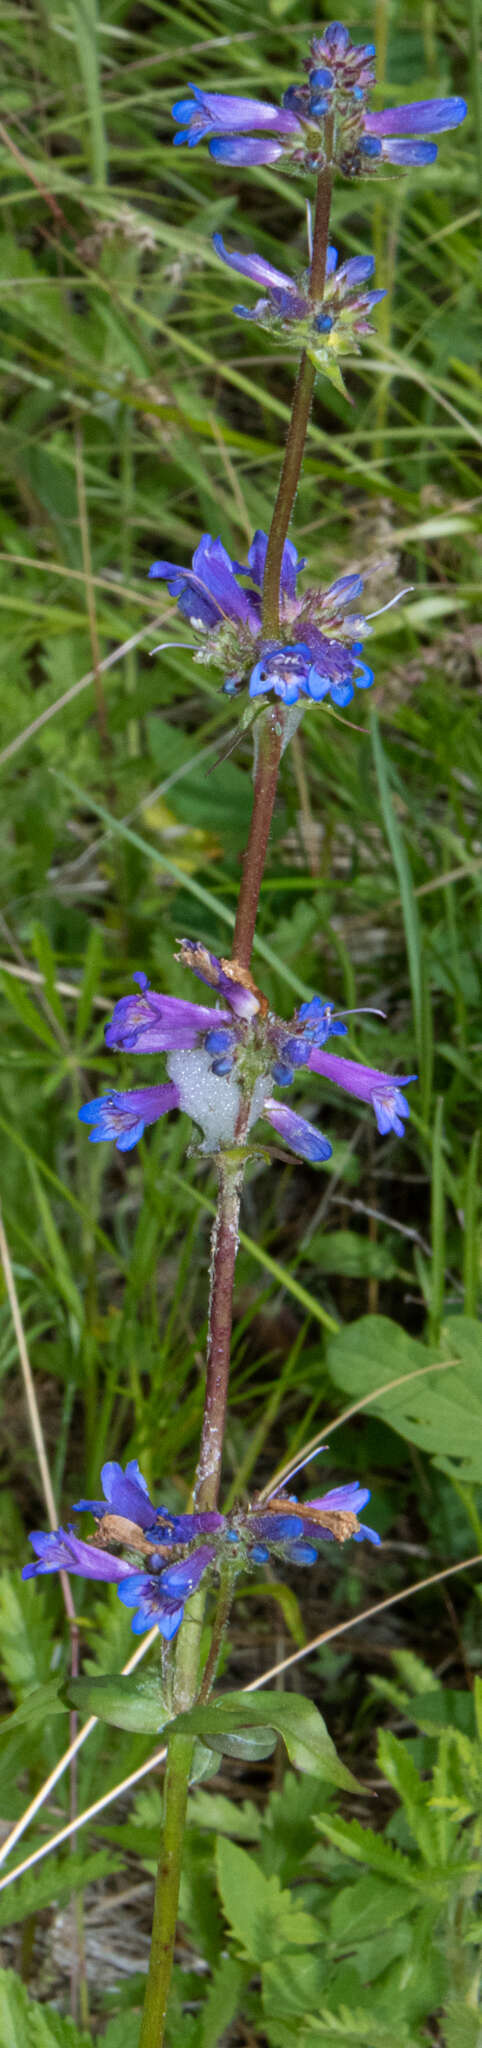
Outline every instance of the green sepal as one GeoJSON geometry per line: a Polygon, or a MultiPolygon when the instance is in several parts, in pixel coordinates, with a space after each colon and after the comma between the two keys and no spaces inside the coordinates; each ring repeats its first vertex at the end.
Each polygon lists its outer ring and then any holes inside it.
{"type": "Polygon", "coordinates": [[[316,346],[308,348],[308,356],[319,374],[324,375],[341,395],[350,403],[354,403],[347,390],[339,364],[334,357],[328,357],[326,352],[317,350],[316,346]]]}
{"type": "Polygon", "coordinates": [[[125,1730],[141,1733],[156,1733],[163,1729],[167,1716],[159,1678],[154,1675],[145,1673],[140,1676],[136,1674],[125,1676],[118,1674],[93,1678],[81,1678],[70,1683],[68,1690],[68,1699],[73,1705],[107,1723],[125,1730]]]}

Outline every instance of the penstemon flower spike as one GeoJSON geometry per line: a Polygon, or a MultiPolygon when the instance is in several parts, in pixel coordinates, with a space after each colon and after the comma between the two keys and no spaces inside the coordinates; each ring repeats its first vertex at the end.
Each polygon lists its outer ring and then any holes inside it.
{"type": "Polygon", "coordinates": [[[86,1542],[70,1524],[53,1532],[33,1531],[34,1560],[23,1568],[27,1580],[61,1570],[114,1585],[138,1635],[157,1624],[168,1691],[161,1708],[177,1717],[168,1728],[163,1840],[156,1890],[152,1947],[139,2048],[164,2048],[193,1742],[181,1716],[208,1693],[214,1679],[236,1575],[271,1560],[312,1566],[323,1544],[381,1540],[358,1516],[370,1499],[369,1489],[351,1481],[301,1503],[286,1488],[319,1450],[302,1457],[285,1478],[225,1515],[218,1507],[228,1389],[234,1280],[243,1174],[257,1120],[264,1119],[302,1159],[316,1165],[330,1159],[331,1143],[310,1121],[272,1092],[316,1074],[373,1111],[380,1134],[402,1136],[410,1108],[404,1091],[416,1076],[393,1076],[327,1048],[332,1037],[346,1037],[349,1016],[318,996],[299,1005],[288,1023],[278,1017],[252,979],[250,964],[281,755],[304,707],[319,705],[335,717],[375,680],[364,651],[372,620],[399,601],[399,593],[370,615],[359,611],[364,579],[350,567],[324,588],[298,586],[304,565],[288,532],[300,477],[317,372],[321,371],[344,392],[340,362],[357,351],[382,292],[372,288],[373,260],[370,252],[340,261],[329,235],[334,177],[353,180],[432,164],[438,152],[433,136],[458,126],[467,111],[462,98],[439,98],[372,112],[369,102],[375,80],[373,44],[355,45],[346,26],[333,21],[311,40],[302,81],[289,86],[280,107],[261,99],[206,91],[194,84],[173,106],[176,145],[205,142],[218,165],[271,166],[307,182],[309,267],[298,279],[259,255],[227,250],[219,233],[213,238],[217,257],[262,293],[253,307],[237,306],[238,316],[258,324],[299,357],[287,442],[269,532],[256,531],[244,564],[231,557],[221,539],[203,534],[189,569],[160,558],[148,574],[164,581],[195,641],[160,643],[185,647],[220,670],[227,697],[245,696],[243,726],[254,723],[254,805],[236,912],[232,959],[219,958],[199,941],[181,940],[179,957],[208,988],[211,1000],[201,1004],[155,992],[142,971],[135,976],[136,992],[120,998],[105,1034],[108,1050],[165,1056],[168,1078],[127,1090],[111,1088],[79,1111],[93,1144],[108,1138],[128,1153],[148,1126],[176,1108],[188,1113],[201,1134],[200,1151],[213,1157],[219,1179],[212,1243],[204,1411],[191,1510],[179,1514],[152,1500],[137,1460],[102,1467],[103,1498],[77,1501],[74,1512],[94,1515],[95,1528],[86,1542]],[[201,1638],[205,1597],[220,1579],[207,1666],[200,1676],[201,1638]]]}

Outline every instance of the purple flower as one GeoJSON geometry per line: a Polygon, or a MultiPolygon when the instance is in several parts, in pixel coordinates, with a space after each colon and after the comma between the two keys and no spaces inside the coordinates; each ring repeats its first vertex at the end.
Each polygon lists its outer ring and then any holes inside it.
{"type": "Polygon", "coordinates": [[[360,1511],[370,1500],[370,1490],[361,1486],[356,1482],[350,1482],[302,1503],[298,1503],[295,1495],[275,1494],[263,1509],[255,1506],[249,1515],[249,1526],[256,1539],[256,1551],[260,1542],[281,1547],[283,1556],[295,1563],[312,1564],[317,1556],[316,1544],[320,1542],[344,1542],[351,1538],[359,1542],[367,1538],[377,1546],[380,1542],[379,1534],[357,1519],[360,1511]]]}
{"type": "Polygon", "coordinates": [[[168,1639],[176,1633],[182,1619],[185,1601],[197,1587],[205,1570],[216,1556],[216,1545],[204,1543],[193,1549],[198,1537],[225,1535],[225,1517],[214,1510],[195,1514],[171,1514],[163,1507],[154,1507],[137,1460],[130,1460],[124,1470],[115,1460],[103,1465],[101,1476],[105,1497],[101,1500],[83,1499],[76,1503],[77,1511],[90,1510],[103,1526],[106,1514],[110,1521],[100,1531],[99,1547],[80,1540],[71,1527],[47,1533],[36,1531],[29,1537],[37,1557],[22,1569],[25,1579],[60,1570],[102,1581],[116,1582],[123,1603],[136,1609],[132,1624],[135,1633],[141,1633],[156,1621],[162,1634],[168,1639]],[[137,1563],[127,1562],[103,1548],[106,1532],[111,1540],[148,1555],[149,1568],[140,1571],[137,1563]],[[168,1545],[190,1551],[188,1555],[162,1569],[164,1548],[168,1545]]]}
{"type": "Polygon", "coordinates": [[[183,1619],[185,1602],[197,1589],[205,1572],[216,1556],[215,1546],[204,1545],[187,1558],[159,1573],[143,1574],[136,1573],[125,1580],[118,1591],[124,1605],[136,1608],[132,1622],[132,1628],[135,1633],[142,1633],[156,1623],[162,1636],[169,1641],[176,1633],[183,1619]]]}
{"type": "MultiPolygon", "coordinates": [[[[284,546],[280,590],[280,642],[267,639],[262,634],[262,593],[268,536],[258,529],[250,546],[246,565],[231,560],[220,541],[205,535],[194,555],[192,572],[160,560],[152,565],[148,575],[165,579],[180,608],[204,642],[194,658],[219,666],[225,677],[224,690],[231,696],[247,684],[252,699],[273,693],[289,706],[303,698],[320,703],[328,696],[335,707],[344,708],[352,699],[355,687],[366,689],[373,683],[373,670],[363,661],[363,640],[371,627],[354,606],[363,589],[363,579],[358,573],[339,577],[324,592],[316,588],[297,593],[297,579],[305,564],[290,540],[284,546]]],[[[173,1035],[183,1029],[180,1009],[171,1008],[176,999],[150,998],[151,1007],[162,1002],[165,1024],[170,1019],[173,1035]]],[[[145,977],[141,979],[139,1014],[148,1024],[148,1013],[141,1000],[145,977]]],[[[224,1000],[227,993],[220,982],[219,992],[224,1000]]],[[[147,1034],[143,1049],[150,1049],[147,1034]]],[[[371,259],[352,259],[355,264],[371,259]]],[[[133,1029],[137,1029],[132,1008],[133,1029]]]]}
{"type": "Polygon", "coordinates": [[[113,1461],[106,1462],[101,1469],[101,1480],[105,1497],[101,1500],[83,1499],[73,1504],[75,1511],[90,1511],[99,1519],[107,1513],[123,1518],[146,1531],[154,1522],[156,1510],[150,1498],[146,1482],[140,1470],[138,1462],[135,1458],[128,1462],[124,1471],[120,1463],[113,1461]]]}
{"type": "Polygon", "coordinates": [[[71,1527],[48,1533],[37,1531],[32,1532],[29,1539],[36,1553],[36,1560],[23,1567],[22,1576],[25,1580],[58,1570],[64,1570],[72,1574],[101,1581],[121,1582],[128,1575],[130,1567],[124,1561],[79,1539],[71,1527]]]}
{"type": "MultiPolygon", "coordinates": [[[[101,1097],[80,1112],[85,1121],[94,1121],[94,1136],[125,1140],[120,1149],[129,1149],[147,1122],[176,1106],[191,1116],[203,1134],[202,1150],[212,1152],[244,1141],[260,1117],[265,1118],[288,1145],[303,1158],[318,1164],[331,1157],[331,1142],[307,1120],[273,1095],[273,1085],[288,1088],[302,1067],[334,1081],[336,1086],[372,1106],[382,1136],[392,1129],[400,1136],[410,1108],[402,1091],[416,1076],[395,1077],[324,1050],[331,1036],[346,1036],[347,1025],[331,1004],[317,996],[301,1004],[287,1024],[273,1013],[249,973],[242,974],[236,962],[218,958],[198,941],[183,940],[178,958],[229,1005],[223,1011],[151,992],[146,976],[136,976],[141,991],[119,1000],[105,1034],[109,1045],[134,1052],[166,1053],[170,1083],[101,1097]],[[140,1116],[140,1104],[148,1097],[150,1114],[140,1116]]],[[[138,1467],[134,1462],[123,1475],[119,1466],[107,1465],[102,1475],[109,1507],[148,1528],[152,1505],[145,1497],[138,1467]],[[132,1489],[133,1511],[118,1506],[119,1499],[130,1499],[132,1489]]],[[[85,1503],[103,1514],[104,1503],[85,1503]]]]}
{"type": "Polygon", "coordinates": [[[158,1120],[163,1114],[179,1105],[178,1089],[172,1083],[126,1091],[112,1091],[85,1104],[79,1112],[79,1119],[95,1126],[89,1134],[90,1142],[95,1143],[114,1138],[118,1150],[126,1151],[132,1148],[142,1136],[146,1125],[158,1120]]]}
{"type": "Polygon", "coordinates": [[[127,1521],[159,1541],[181,1543],[191,1541],[201,1534],[210,1533],[223,1524],[223,1518],[215,1511],[193,1514],[175,1515],[161,1505],[155,1506],[151,1500],[146,1482],[140,1470],[138,1461],[134,1459],[128,1462],[124,1471],[121,1465],[114,1461],[104,1464],[100,1474],[105,1496],[102,1500],[82,1499],[74,1504],[75,1511],[90,1511],[100,1520],[107,1513],[127,1521]]]}
{"type": "Polygon", "coordinates": [[[292,171],[318,172],[330,158],[346,177],[375,170],[384,159],[401,166],[429,164],[437,154],[436,145],[421,138],[458,126],[465,116],[467,106],[461,98],[442,98],[410,104],[379,113],[368,111],[368,97],[375,80],[373,44],[354,45],[345,26],[335,21],[327,26],[322,36],[313,38],[306,66],[307,82],[289,86],[280,109],[264,101],[202,91],[194,86],[189,89],[194,97],[177,101],[173,109],[174,119],[182,124],[182,132],[174,138],[177,144],[186,141],[191,147],[208,137],[210,154],[218,161],[238,165],[279,164],[292,171]]]}
{"type": "Polygon", "coordinates": [[[297,125],[289,113],[258,100],[215,93],[207,93],[191,83],[188,88],[193,97],[177,101],[172,109],[174,120],[182,124],[183,132],[173,139],[178,146],[186,141],[191,148],[210,135],[248,131],[252,128],[274,130],[282,134],[293,132],[297,125]]]}
{"type": "Polygon", "coordinates": [[[212,237],[216,252],[227,265],[263,288],[267,295],[258,299],[252,311],[238,304],[233,309],[242,318],[256,322],[269,332],[277,335],[284,344],[297,350],[305,349],[316,368],[329,376],[336,387],[344,392],[339,356],[359,353],[359,336],[374,331],[369,315],[385,294],[384,290],[367,292],[364,287],[374,272],[374,260],[371,256],[350,258],[338,269],[338,254],[334,247],[328,247],[323,291],[316,300],[311,296],[309,272],[305,273],[299,285],[285,273],[279,271],[258,255],[248,256],[227,252],[220,233],[212,237]]]}
{"type": "Polygon", "coordinates": [[[380,1134],[385,1135],[391,1130],[401,1137],[404,1133],[404,1121],[410,1114],[409,1105],[401,1090],[417,1078],[416,1074],[410,1074],[400,1077],[400,1082],[394,1077],[375,1069],[365,1067],[336,1054],[326,1054],[318,1047],[314,1047],[310,1053],[308,1063],[312,1069],[325,1076],[346,1091],[372,1105],[380,1134]]]}

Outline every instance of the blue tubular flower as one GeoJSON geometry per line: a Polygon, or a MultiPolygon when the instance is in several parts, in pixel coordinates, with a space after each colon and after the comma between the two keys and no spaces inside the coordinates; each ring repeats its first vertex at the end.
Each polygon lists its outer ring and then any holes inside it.
{"type": "Polygon", "coordinates": [[[175,1084],[171,1083],[125,1091],[111,1091],[83,1106],[79,1112],[79,1119],[94,1126],[89,1135],[90,1142],[95,1143],[114,1138],[118,1151],[129,1151],[143,1135],[145,1127],[173,1108],[179,1107],[179,1094],[175,1084]]]}
{"type": "Polygon", "coordinates": [[[328,1140],[305,1119],[296,1113],[286,1104],[278,1102],[268,1097],[264,1104],[263,1114],[286,1143],[302,1157],[314,1164],[325,1162],[332,1154],[332,1147],[328,1140]]]}
{"type": "Polygon", "coordinates": [[[47,1533],[40,1531],[32,1532],[29,1539],[36,1553],[36,1561],[28,1563],[22,1570],[22,1578],[28,1579],[52,1572],[64,1570],[72,1574],[101,1581],[120,1583],[128,1575],[130,1568],[123,1560],[98,1549],[75,1536],[74,1530],[70,1527],[47,1533]]]}
{"type": "Polygon", "coordinates": [[[421,138],[458,126],[465,118],[466,103],[457,97],[410,104],[380,113],[368,111],[368,96],[375,81],[373,44],[354,45],[343,23],[329,23],[321,37],[314,37],[306,66],[307,83],[289,86],[280,109],[264,101],[206,92],[192,86],[192,99],[180,99],[173,108],[174,119],[182,124],[182,132],[173,139],[191,146],[208,137],[210,154],[223,163],[251,166],[279,164],[294,174],[305,171],[316,174],[328,160],[327,151],[345,177],[376,171],[385,160],[401,167],[431,163],[437,152],[436,145],[421,138]],[[327,118],[330,124],[328,139],[324,131],[327,118]]]}
{"type": "MultiPolygon", "coordinates": [[[[363,578],[356,573],[337,578],[325,592],[314,587],[303,593],[297,591],[297,578],[305,565],[291,541],[285,541],[280,586],[280,642],[265,639],[262,630],[262,594],[268,536],[258,529],[250,546],[246,565],[231,560],[220,541],[205,535],[194,555],[192,572],[158,560],[148,574],[166,579],[171,592],[202,640],[194,659],[222,668],[226,693],[233,696],[246,684],[253,699],[272,692],[288,706],[304,698],[317,703],[329,698],[335,708],[344,708],[352,699],[355,687],[366,690],[373,683],[373,671],[362,658],[364,636],[371,630],[367,622],[353,606],[363,589],[363,578]]],[[[190,1023],[178,1000],[149,995],[145,976],[139,976],[140,996],[129,999],[133,1033],[142,1024],[145,1051],[150,1050],[149,1025],[154,1039],[161,1016],[167,1032],[172,1031],[171,1045],[183,1045],[182,1033],[190,1023]]],[[[119,1019],[124,1034],[124,1017],[119,1004],[112,1023],[112,1035],[119,1019]]],[[[224,1000],[226,992],[219,983],[219,992],[224,1000]]]]}
{"type": "Polygon", "coordinates": [[[178,146],[186,141],[191,148],[209,136],[236,133],[253,130],[268,130],[287,135],[296,129],[297,124],[287,111],[275,107],[263,101],[215,93],[207,93],[191,83],[188,89],[193,99],[181,99],[174,104],[172,111],[175,121],[181,123],[183,131],[173,139],[178,146]]]}
{"type": "Polygon", "coordinates": [[[330,1080],[347,1092],[370,1104],[374,1111],[380,1135],[385,1135],[392,1129],[401,1137],[404,1133],[403,1119],[409,1116],[409,1105],[401,1090],[417,1078],[416,1074],[401,1076],[399,1082],[392,1076],[349,1060],[340,1055],[326,1053],[316,1046],[310,1051],[308,1062],[310,1067],[330,1080]]]}

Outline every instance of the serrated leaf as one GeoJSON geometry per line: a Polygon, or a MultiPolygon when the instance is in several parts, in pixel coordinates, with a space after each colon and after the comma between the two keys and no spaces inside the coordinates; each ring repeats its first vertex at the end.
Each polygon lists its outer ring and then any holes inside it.
{"type": "Polygon", "coordinates": [[[216,1862],[220,1895],[226,1918],[249,1960],[260,1965],[289,1948],[314,1946],[319,1940],[319,1924],[310,1914],[296,1908],[291,1891],[283,1889],[277,1875],[266,1876],[259,1863],[238,1844],[221,1835],[216,1846],[216,1862]]]}
{"type": "Polygon", "coordinates": [[[71,2019],[61,2016],[51,2005],[41,2004],[29,1997],[25,1987],[14,1972],[1,1969],[0,1974],[0,2034],[1,2048],[92,2048],[91,2036],[83,2030],[79,2031],[71,2019]]]}
{"type": "Polygon", "coordinates": [[[340,1885],[334,1895],[330,1917],[331,1931],[336,1944],[353,1946],[357,1943],[367,1941],[410,1913],[419,1909],[419,1896],[408,1892],[406,1885],[396,1884],[384,1877],[369,1873],[347,1885],[340,1885]]]}
{"type": "MultiPolygon", "coordinates": [[[[103,1849],[87,1857],[81,1851],[63,1858],[52,1855],[47,1858],[41,1868],[35,1868],[7,1887],[0,1895],[0,1929],[24,1920],[42,1909],[68,1900],[72,1893],[82,1891],[87,1885],[113,1875],[121,1866],[118,1857],[103,1849]]],[[[4,2048],[3,2037],[0,2030],[1,2048],[4,2048]]]]}
{"type": "Polygon", "coordinates": [[[315,1816],[314,1826],[341,1852],[395,1882],[400,1882],[419,1891],[425,1880],[425,1876],[409,1858],[394,1848],[384,1837],[357,1821],[329,1815],[315,1816]]]}
{"type": "Polygon", "coordinates": [[[3,1573],[0,1579],[0,1661],[7,1682],[15,1698],[21,1703],[38,1684],[48,1682],[50,1678],[52,1649],[51,1628],[44,1589],[22,1580],[19,1574],[3,1573]]]}
{"type": "Polygon", "coordinates": [[[214,1973],[203,2008],[200,2048],[216,2048],[220,2040],[226,2033],[236,2015],[244,1978],[243,1965],[234,1956],[223,1956],[214,1973]]]}

